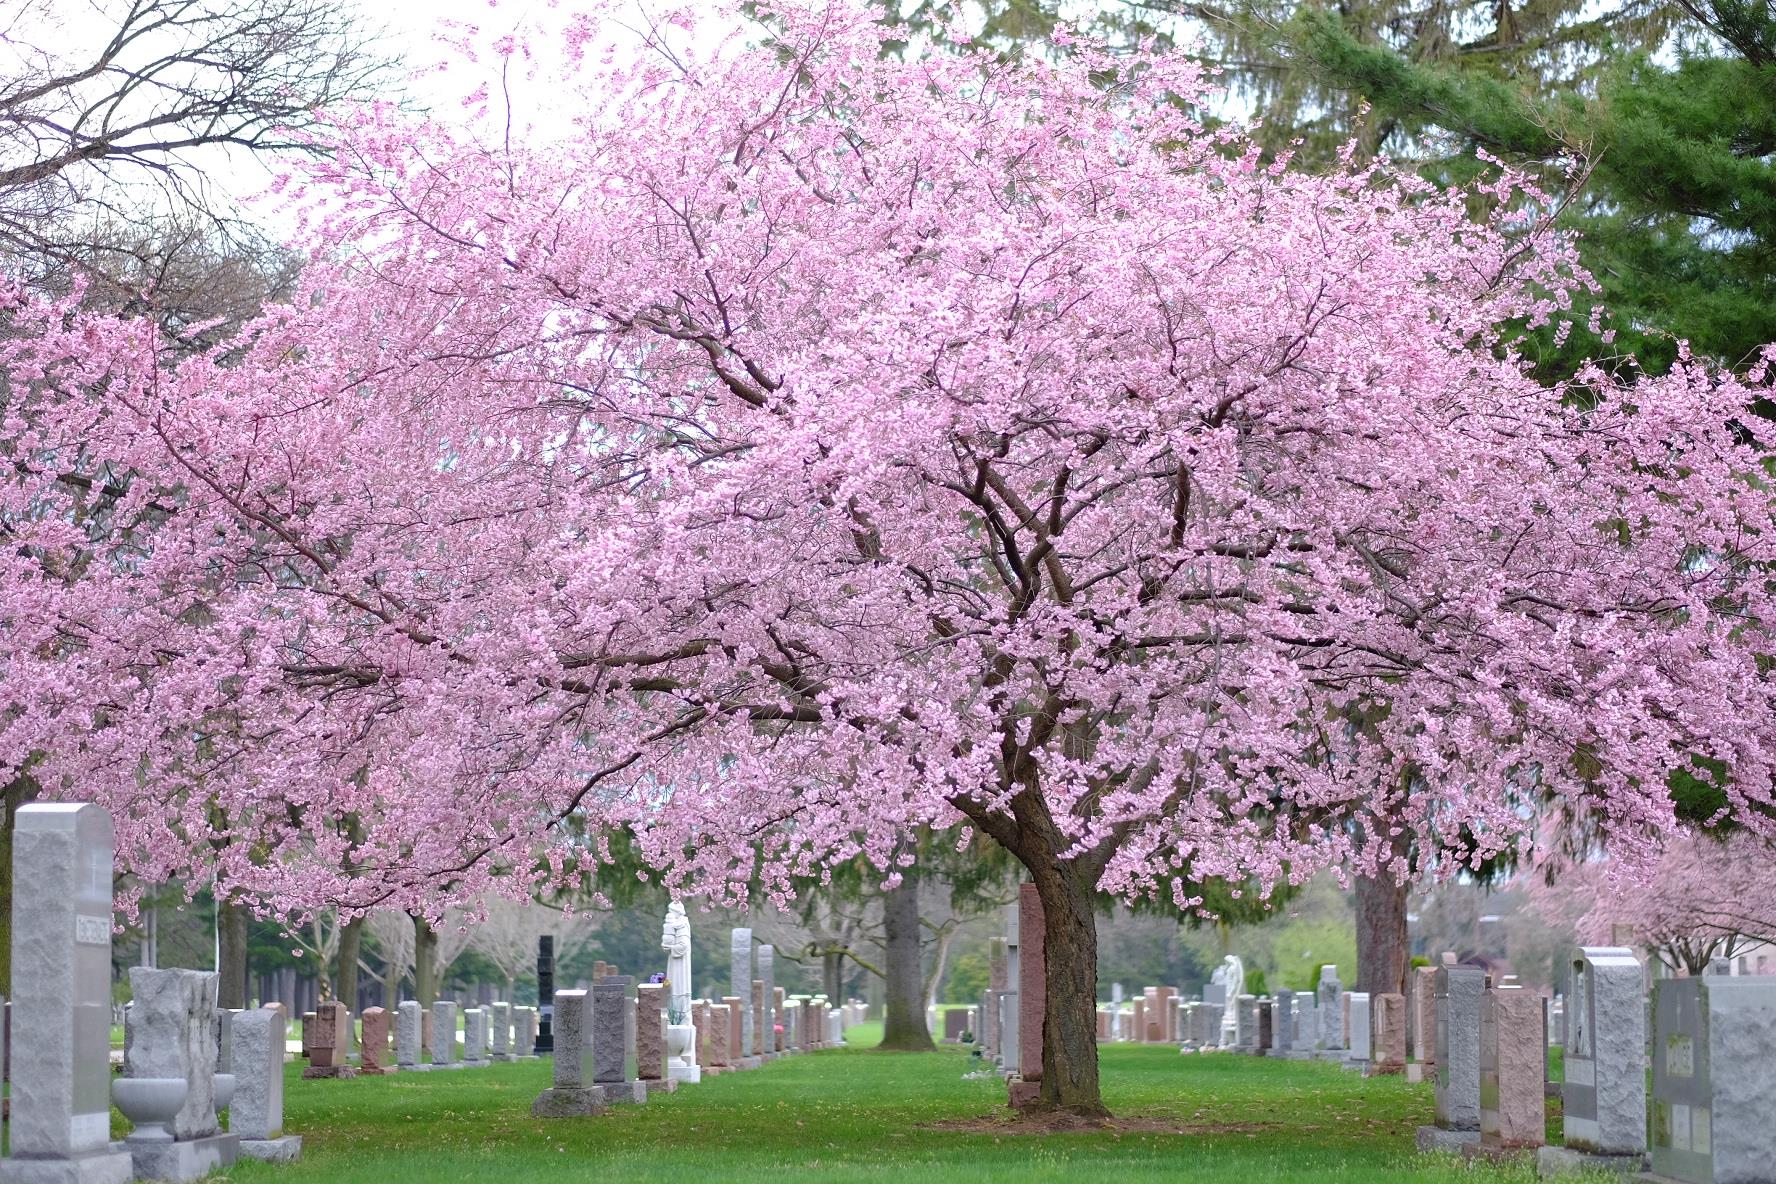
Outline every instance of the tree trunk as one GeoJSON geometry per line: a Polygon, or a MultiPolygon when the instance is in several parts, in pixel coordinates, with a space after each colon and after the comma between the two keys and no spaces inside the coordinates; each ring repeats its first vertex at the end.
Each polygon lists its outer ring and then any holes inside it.
{"type": "Polygon", "coordinates": [[[886,895],[884,903],[884,940],[885,1000],[884,1033],[879,1048],[906,1051],[930,1051],[935,1049],[926,1021],[921,963],[917,867],[904,868],[900,884],[886,895]]]}
{"type": "Polygon", "coordinates": [[[1379,878],[1358,877],[1355,882],[1357,957],[1357,976],[1354,990],[1371,993],[1405,993],[1410,960],[1407,921],[1408,888],[1386,875],[1379,878]]]}
{"type": "Polygon", "coordinates": [[[1097,948],[1091,889],[1072,864],[1051,857],[1043,866],[1029,868],[1043,906],[1044,1016],[1042,1035],[1042,1078],[1037,1107],[1096,1119],[1110,1116],[1101,1099],[1097,1039],[1097,948]]]}
{"type": "Polygon", "coordinates": [[[400,1000],[399,990],[404,971],[398,960],[383,951],[383,972],[382,979],[384,1000],[383,1006],[393,1012],[400,1000]]]}
{"type": "Polygon", "coordinates": [[[365,918],[359,916],[341,925],[336,978],[336,997],[354,1014],[359,1010],[358,1003],[360,968],[359,962],[365,918]]]}
{"type": "Polygon", "coordinates": [[[424,918],[416,915],[413,919],[415,932],[414,951],[414,991],[416,1000],[428,1010],[437,999],[438,986],[435,962],[436,958],[437,934],[424,918]]]}
{"type": "Polygon", "coordinates": [[[232,1009],[243,1009],[247,1006],[249,990],[248,975],[248,932],[249,912],[245,907],[228,899],[217,901],[218,917],[218,1007],[232,1009]]]}
{"type": "Polygon", "coordinates": [[[842,1000],[844,974],[844,955],[835,953],[828,953],[823,956],[823,990],[830,1002],[842,1000]]]}

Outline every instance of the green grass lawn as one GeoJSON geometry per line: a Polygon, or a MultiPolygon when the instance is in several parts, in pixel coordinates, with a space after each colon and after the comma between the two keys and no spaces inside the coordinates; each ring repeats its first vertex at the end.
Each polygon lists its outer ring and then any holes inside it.
{"type": "Polygon", "coordinates": [[[1414,1127],[1431,1120],[1431,1088],[1395,1078],[1366,1080],[1332,1065],[1224,1055],[1186,1056],[1169,1047],[1118,1045],[1102,1049],[1106,1101],[1120,1118],[1163,1121],[1166,1131],[1042,1135],[936,1129],[936,1125],[1004,1114],[1005,1087],[1000,1080],[962,1080],[970,1065],[966,1050],[950,1047],[929,1055],[867,1052],[879,1029],[869,1025],[850,1032],[853,1047],[782,1059],[755,1071],[718,1076],[639,1106],[620,1107],[589,1119],[533,1120],[528,1107],[550,1078],[548,1061],[339,1081],[301,1081],[298,1066],[289,1066],[286,1129],[304,1136],[303,1160],[297,1165],[238,1164],[229,1180],[286,1184],[437,1184],[618,1180],[743,1181],[973,1181],[1182,1180],[1252,1184],[1271,1181],[1462,1181],[1476,1184],[1534,1179],[1529,1166],[1472,1165],[1413,1152],[1414,1127]]]}

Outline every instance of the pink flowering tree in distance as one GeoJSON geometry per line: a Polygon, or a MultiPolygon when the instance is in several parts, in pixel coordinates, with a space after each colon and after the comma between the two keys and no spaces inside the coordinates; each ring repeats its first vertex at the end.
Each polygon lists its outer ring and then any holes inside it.
{"type": "MultiPolygon", "coordinates": [[[[1672,766],[1706,759],[1732,812],[1761,825],[1776,719],[1756,653],[1768,615],[1769,506],[1755,446],[1731,427],[1765,374],[1737,380],[1692,363],[1639,383],[1591,368],[1567,388],[1539,388],[1499,327],[1565,317],[1586,280],[1512,178],[1448,195],[1379,164],[1317,177],[1266,164],[1239,133],[1203,130],[1199,67],[1165,51],[1006,60],[956,44],[896,59],[866,6],[771,4],[767,23],[723,41],[618,15],[576,15],[546,40],[567,59],[549,86],[578,112],[569,134],[524,136],[499,106],[459,127],[373,106],[342,118],[331,154],[288,184],[309,213],[314,257],[299,295],[213,355],[162,366],[149,330],[9,297],[1,762],[31,765],[48,793],[98,797],[118,815],[122,859],[148,877],[209,872],[276,907],[420,908],[584,877],[617,827],[675,891],[732,898],[757,876],[772,890],[862,852],[891,877],[910,829],[969,824],[1020,860],[1046,906],[1042,1105],[1097,1116],[1094,890],[1139,897],[1212,874],[1270,884],[1327,866],[1400,877],[1516,848],[1552,797],[1631,845],[1669,825],[1672,766]]],[[[522,72],[526,47],[501,42],[494,67],[522,72]]]]}
{"type": "Polygon", "coordinates": [[[1732,958],[1752,946],[1776,940],[1776,853],[1762,837],[1741,831],[1720,835],[1683,831],[1631,860],[1600,858],[1564,867],[1539,869],[1529,878],[1531,902],[1551,921],[1572,926],[1581,942],[1598,945],[1626,943],[1643,949],[1673,970],[1700,975],[1715,957],[1732,958]]]}

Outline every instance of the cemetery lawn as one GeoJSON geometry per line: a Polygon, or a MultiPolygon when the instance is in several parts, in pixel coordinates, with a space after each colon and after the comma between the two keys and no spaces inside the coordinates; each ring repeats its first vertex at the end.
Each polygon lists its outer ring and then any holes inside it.
{"type": "Polygon", "coordinates": [[[246,1184],[489,1184],[602,1180],[762,1181],[972,1181],[1185,1180],[1210,1183],[1444,1181],[1474,1184],[1533,1180],[1533,1163],[1502,1167],[1415,1154],[1414,1127],[1432,1120],[1431,1089],[1396,1078],[1367,1080],[1329,1064],[1273,1061],[1234,1055],[1186,1056],[1167,1046],[1104,1046],[1105,1101],[1119,1117],[1140,1122],[1142,1130],[1033,1135],[967,1127],[973,1120],[1004,1117],[1005,1086],[997,1079],[963,1080],[970,1058],[956,1047],[925,1055],[866,1052],[880,1026],[868,1025],[850,1032],[853,1047],[785,1058],[748,1073],[729,1074],[590,1119],[534,1120],[528,1107],[550,1080],[547,1060],[339,1081],[302,1081],[298,1065],[287,1066],[286,1129],[304,1138],[302,1162],[292,1166],[239,1162],[226,1178],[246,1184]]]}

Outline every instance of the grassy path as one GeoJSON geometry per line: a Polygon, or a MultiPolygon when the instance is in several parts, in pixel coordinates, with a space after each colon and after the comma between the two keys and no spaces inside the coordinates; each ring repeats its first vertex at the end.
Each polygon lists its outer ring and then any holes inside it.
{"type": "MultiPolygon", "coordinates": [[[[1529,1181],[1533,1172],[1415,1155],[1413,1127],[1430,1119],[1430,1089],[1395,1079],[1364,1080],[1333,1066],[1231,1056],[1183,1056],[1165,1047],[1113,1046],[1103,1049],[1106,1101],[1120,1117],[1161,1121],[1165,1131],[1038,1135],[934,1129],[935,1125],[1003,1114],[1004,1085],[997,1080],[963,1080],[969,1058],[954,1048],[934,1054],[880,1054],[853,1048],[788,1058],[750,1073],[727,1075],[589,1120],[531,1119],[528,1105],[549,1080],[547,1061],[499,1065],[484,1069],[333,1081],[301,1081],[292,1065],[286,1104],[287,1129],[305,1136],[300,1165],[239,1164],[230,1180],[284,1184],[476,1184],[622,1180],[679,1182],[852,1180],[1000,1182],[1181,1180],[1251,1184],[1270,1182],[1529,1181]]],[[[852,1033],[854,1045],[867,1044],[868,1028],[852,1033]]]]}

